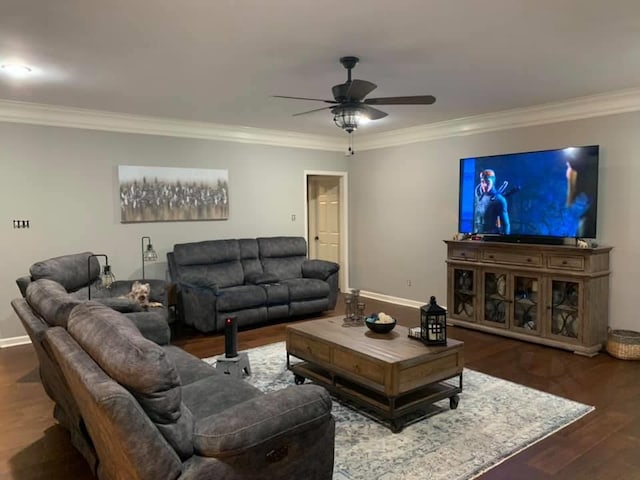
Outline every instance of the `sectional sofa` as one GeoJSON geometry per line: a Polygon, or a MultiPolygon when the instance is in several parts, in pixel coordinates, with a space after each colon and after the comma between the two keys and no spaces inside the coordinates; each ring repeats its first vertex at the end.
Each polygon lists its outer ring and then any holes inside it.
{"type": "Polygon", "coordinates": [[[61,311],[62,316],[59,321],[55,316],[51,320],[56,324],[65,324],[68,311],[76,304],[89,299],[89,286],[94,285],[91,289],[91,299],[104,304],[126,315],[137,327],[145,337],[159,344],[169,344],[171,332],[169,325],[172,319],[169,314],[167,293],[169,285],[163,280],[152,279],[140,280],[150,285],[149,301],[158,302],[164,306],[144,309],[137,302],[124,297],[131,290],[132,280],[117,280],[108,288],[95,288],[100,274],[100,264],[92,252],[88,251],[55,257],[36,262],[29,268],[29,274],[18,278],[16,282],[22,295],[25,296],[29,285],[36,280],[51,280],[57,285],[45,290],[40,287],[36,290],[49,299],[52,295],[63,298],[70,304],[61,311]]]}
{"type": "Polygon", "coordinates": [[[54,416],[70,433],[72,442],[83,455],[100,480],[187,480],[221,478],[232,480],[305,478],[323,480],[332,477],[335,428],[330,398],[322,386],[298,385],[264,394],[241,379],[232,378],[175,346],[158,344],[146,338],[130,318],[103,303],[79,299],[54,280],[44,278],[28,282],[23,297],[12,300],[12,305],[30,337],[39,359],[41,379],[47,393],[55,401],[54,416]]]}
{"type": "Polygon", "coordinates": [[[176,286],[178,313],[183,322],[203,332],[215,332],[223,330],[225,319],[231,316],[236,317],[239,327],[246,327],[287,318],[323,312],[334,308],[337,302],[339,265],[333,262],[307,259],[307,241],[302,237],[280,237],[229,239],[176,244],[167,257],[171,280],[176,286]]]}

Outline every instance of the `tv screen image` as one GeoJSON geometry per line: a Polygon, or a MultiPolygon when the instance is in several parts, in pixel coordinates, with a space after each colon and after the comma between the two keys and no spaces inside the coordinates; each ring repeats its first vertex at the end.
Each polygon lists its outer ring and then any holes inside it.
{"type": "Polygon", "coordinates": [[[466,158],[460,159],[459,212],[459,232],[469,234],[552,237],[596,238],[596,230],[599,149],[597,145],[530,152],[466,158]]]}

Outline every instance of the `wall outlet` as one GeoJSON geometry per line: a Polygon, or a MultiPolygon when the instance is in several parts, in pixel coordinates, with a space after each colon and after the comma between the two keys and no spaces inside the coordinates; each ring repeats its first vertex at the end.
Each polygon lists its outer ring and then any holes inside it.
{"type": "Polygon", "coordinates": [[[407,280],[407,286],[410,286],[408,287],[412,286],[412,282],[411,280],[407,280]]]}
{"type": "Polygon", "coordinates": [[[13,220],[13,228],[15,229],[30,228],[30,221],[28,220],[13,220]]]}
{"type": "Polygon", "coordinates": [[[293,214],[291,216],[291,221],[296,221],[296,216],[297,215],[293,214]]]}

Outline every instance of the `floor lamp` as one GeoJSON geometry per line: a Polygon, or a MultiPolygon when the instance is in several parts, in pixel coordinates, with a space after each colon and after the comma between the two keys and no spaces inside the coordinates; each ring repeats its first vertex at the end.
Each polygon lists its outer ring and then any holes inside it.
{"type": "Polygon", "coordinates": [[[91,300],[91,258],[96,257],[103,257],[105,260],[105,264],[103,268],[102,272],[99,277],[100,283],[95,288],[109,288],[114,281],[115,281],[115,277],[111,271],[111,267],[108,262],[108,256],[104,254],[92,254],[88,256],[88,299],[91,300]]]}
{"type": "Polygon", "coordinates": [[[156,261],[158,258],[157,254],[153,247],[151,243],[151,238],[147,236],[143,236],[141,239],[142,264],[142,279],[145,279],[145,262],[156,261]],[[145,249],[145,240],[147,240],[147,244],[145,249]]]}

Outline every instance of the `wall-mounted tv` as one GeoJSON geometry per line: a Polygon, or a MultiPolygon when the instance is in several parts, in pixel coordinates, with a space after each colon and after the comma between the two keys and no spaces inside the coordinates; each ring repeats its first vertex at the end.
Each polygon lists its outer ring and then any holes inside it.
{"type": "Polygon", "coordinates": [[[459,233],[519,237],[596,238],[599,146],[595,145],[530,152],[466,158],[460,159],[459,210],[459,233]]]}

